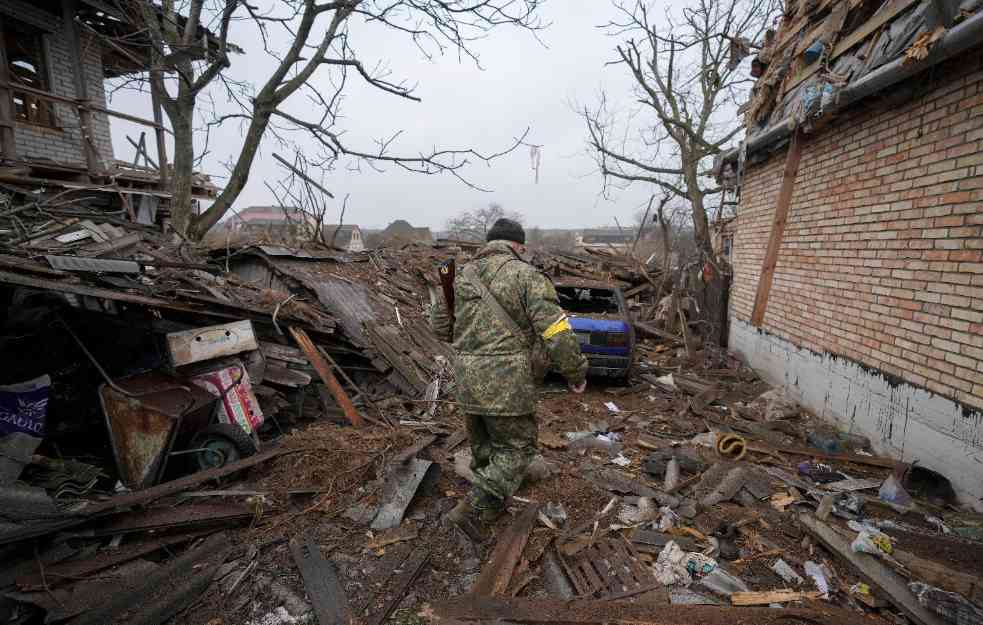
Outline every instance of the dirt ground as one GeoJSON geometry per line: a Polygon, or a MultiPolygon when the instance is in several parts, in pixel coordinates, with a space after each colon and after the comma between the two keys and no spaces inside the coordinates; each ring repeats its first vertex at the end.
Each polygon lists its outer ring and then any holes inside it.
{"type": "MultiPolygon", "coordinates": [[[[468,489],[468,482],[454,472],[453,453],[445,450],[443,437],[418,455],[441,466],[439,479],[422,487],[406,513],[401,529],[416,537],[375,549],[366,546],[378,535],[346,513],[354,506],[379,503],[381,473],[389,460],[427,431],[359,429],[317,421],[291,434],[284,444],[308,449],[260,466],[230,487],[269,492],[269,496],[253,499],[258,515],[249,527],[229,531],[237,546],[228,566],[228,577],[211,587],[205,597],[180,617],[181,623],[217,625],[293,622],[268,616],[284,602],[282,587],[302,600],[305,596],[304,584],[290,554],[289,539],[308,535],[336,566],[355,620],[367,624],[394,595],[393,578],[414,549],[424,545],[431,553],[430,561],[389,619],[400,624],[418,623],[420,610],[429,604],[468,593],[498,537],[527,502],[561,503],[567,514],[566,529],[592,521],[615,495],[583,478],[585,468],[614,468],[655,487],[662,485],[641,470],[654,442],[669,447],[707,430],[707,419],[686,410],[686,400],[647,385],[640,388],[594,380],[585,394],[577,397],[555,382],[544,390],[538,409],[542,455],[553,465],[554,473],[543,481],[525,484],[510,503],[510,513],[495,523],[491,540],[477,546],[442,522],[442,517],[468,489]],[[626,466],[614,466],[607,451],[562,449],[566,433],[600,428],[619,434],[626,466]],[[231,593],[228,580],[236,578],[255,560],[256,564],[231,593]],[[605,405],[614,402],[617,412],[605,405]]],[[[849,588],[858,580],[852,570],[806,539],[789,517],[797,505],[781,512],[764,499],[751,508],[729,500],[702,511],[682,525],[707,536],[724,522],[746,522],[738,541],[742,561],[721,563],[754,591],[789,587],[770,567],[780,557],[801,573],[806,559],[827,565],[836,575],[829,585],[838,598],[835,605],[855,607],[860,622],[879,622],[849,597],[849,588]]],[[[536,573],[542,555],[560,533],[540,523],[532,532],[522,557],[536,573]]],[[[778,464],[793,474],[802,456],[749,453],[742,462],[778,464]]],[[[932,556],[932,540],[925,535],[896,533],[898,545],[922,555],[932,556]]],[[[941,555],[969,571],[980,571],[980,553],[950,548],[941,555]]],[[[835,467],[853,477],[886,477],[888,469],[842,463],[835,467]]],[[[547,597],[545,582],[538,573],[518,591],[518,596],[547,597]]],[[[439,416],[441,433],[453,433],[462,427],[453,409],[443,409],[439,416]]],[[[719,459],[711,448],[691,448],[710,465],[719,459]]],[[[795,418],[795,427],[804,432],[813,425],[810,415],[795,418]]],[[[774,479],[769,485],[777,494],[786,492],[787,486],[774,479]]],[[[806,445],[802,437],[779,435],[790,444],[806,445]]],[[[744,622],[737,607],[726,622],[744,622]]],[[[643,560],[653,560],[656,554],[644,554],[643,560]]],[[[802,589],[815,589],[808,579],[802,589]]],[[[629,536],[633,529],[614,531],[629,536]]]]}

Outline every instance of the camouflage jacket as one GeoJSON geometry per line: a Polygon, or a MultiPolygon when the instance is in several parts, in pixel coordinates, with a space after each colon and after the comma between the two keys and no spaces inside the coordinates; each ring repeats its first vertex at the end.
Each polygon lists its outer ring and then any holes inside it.
{"type": "Polygon", "coordinates": [[[457,400],[465,412],[472,414],[506,416],[534,414],[536,395],[531,359],[531,340],[534,335],[543,340],[553,368],[559,371],[571,383],[580,383],[586,376],[587,364],[550,280],[531,265],[525,262],[503,241],[493,241],[485,246],[467,266],[458,269],[455,281],[455,321],[452,338],[450,319],[442,298],[431,307],[430,324],[439,339],[453,343],[455,358],[454,368],[457,400]],[[468,281],[466,267],[473,267],[482,281],[527,336],[518,338],[482,299],[480,290],[468,281]]]}

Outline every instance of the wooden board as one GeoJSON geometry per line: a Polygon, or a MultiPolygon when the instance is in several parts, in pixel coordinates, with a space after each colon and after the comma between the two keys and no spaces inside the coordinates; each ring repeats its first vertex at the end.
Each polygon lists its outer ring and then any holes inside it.
{"type": "Polygon", "coordinates": [[[751,318],[751,324],[760,327],[763,322],[776,267],[780,248],[791,202],[794,193],[797,174],[801,158],[803,138],[801,130],[796,130],[793,134],[787,153],[781,188],[775,209],[769,239],[758,282],[754,306],[751,318]]]}
{"type": "Polygon", "coordinates": [[[652,602],[629,603],[600,600],[573,600],[485,597],[470,594],[434,604],[435,624],[468,621],[492,622],[501,619],[507,622],[537,623],[596,624],[608,623],[646,625],[694,625],[702,623],[732,623],[761,624],[783,622],[787,623],[806,622],[816,625],[856,625],[863,620],[856,612],[828,605],[813,609],[788,607],[779,611],[771,608],[746,607],[737,612],[730,606],[684,605],[668,605],[652,602]]]}
{"type": "Polygon", "coordinates": [[[294,538],[290,542],[291,552],[303,579],[306,592],[313,606],[315,614],[320,625],[351,625],[352,617],[344,590],[332,563],[323,557],[318,546],[307,536],[294,538]]]}
{"type": "Polygon", "coordinates": [[[913,621],[919,625],[945,625],[945,620],[920,604],[915,596],[909,590],[905,579],[869,554],[853,552],[850,541],[840,535],[831,527],[807,513],[799,514],[800,525],[810,534],[843,560],[852,565],[853,569],[865,581],[881,590],[887,599],[913,621]]]}
{"type": "Polygon", "coordinates": [[[743,606],[766,605],[773,603],[785,603],[793,601],[812,600],[819,599],[823,594],[817,591],[802,591],[778,590],[776,591],[746,592],[734,592],[731,596],[731,603],[735,606],[743,606]]]}
{"type": "Polygon", "coordinates": [[[527,542],[530,533],[538,517],[539,504],[529,504],[516,518],[510,527],[499,535],[498,541],[489,560],[482,569],[472,589],[471,594],[488,596],[497,595],[504,595],[527,542]]]}

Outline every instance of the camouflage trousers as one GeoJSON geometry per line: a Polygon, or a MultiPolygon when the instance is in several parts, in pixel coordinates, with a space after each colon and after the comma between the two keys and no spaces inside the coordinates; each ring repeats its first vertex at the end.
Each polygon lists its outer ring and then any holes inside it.
{"type": "Polygon", "coordinates": [[[526,470],[537,453],[538,425],[534,415],[508,416],[473,415],[469,413],[466,417],[466,425],[472,453],[471,468],[475,478],[474,486],[502,501],[515,493],[523,482],[526,470]]]}

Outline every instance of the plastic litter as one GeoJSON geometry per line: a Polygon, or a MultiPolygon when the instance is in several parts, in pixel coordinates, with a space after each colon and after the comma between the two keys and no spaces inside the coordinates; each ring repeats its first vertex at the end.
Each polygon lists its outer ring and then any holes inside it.
{"type": "Polygon", "coordinates": [[[658,524],[658,529],[663,532],[665,532],[673,528],[679,519],[679,517],[672,509],[667,506],[663,506],[658,510],[661,514],[658,524]]]}
{"type": "Polygon", "coordinates": [[[846,476],[841,473],[834,471],[830,465],[821,463],[816,463],[809,461],[805,461],[797,465],[798,474],[811,478],[814,482],[822,484],[843,480],[846,476]]]}
{"type": "Polygon", "coordinates": [[[814,582],[818,591],[822,593],[824,598],[828,598],[829,588],[829,584],[824,569],[814,562],[812,561],[805,561],[804,566],[805,572],[814,582]]]}
{"type": "Polygon", "coordinates": [[[700,580],[698,585],[717,594],[728,597],[735,592],[749,592],[749,587],[742,580],[718,567],[700,580]]]}
{"type": "Polygon", "coordinates": [[[771,570],[786,582],[792,584],[800,585],[805,581],[791,566],[782,559],[779,559],[772,565],[771,570]]]}
{"type": "Polygon", "coordinates": [[[669,541],[660,553],[653,567],[653,572],[657,581],[667,586],[678,584],[688,585],[693,581],[684,563],[687,554],[673,541],[669,541]]]}
{"type": "Polygon", "coordinates": [[[904,488],[894,474],[890,474],[879,489],[879,496],[881,500],[902,507],[909,507],[912,503],[912,497],[904,488]]]}
{"type": "Polygon", "coordinates": [[[844,493],[834,498],[832,513],[836,516],[847,519],[854,519],[860,514],[864,502],[856,493],[844,493]]]}
{"type": "Polygon", "coordinates": [[[673,377],[671,373],[664,376],[658,377],[657,380],[660,383],[671,387],[676,388],[673,377]]]}
{"type": "Polygon", "coordinates": [[[610,460],[610,463],[623,467],[627,467],[631,464],[631,460],[619,452],[615,457],[610,460]]]}
{"type": "Polygon", "coordinates": [[[613,402],[605,402],[605,406],[609,411],[613,413],[617,413],[621,411],[620,410],[617,405],[613,402]]]}
{"type": "Polygon", "coordinates": [[[695,578],[700,578],[708,574],[717,568],[717,562],[712,558],[699,552],[688,552],[685,561],[686,570],[695,578]]]}

